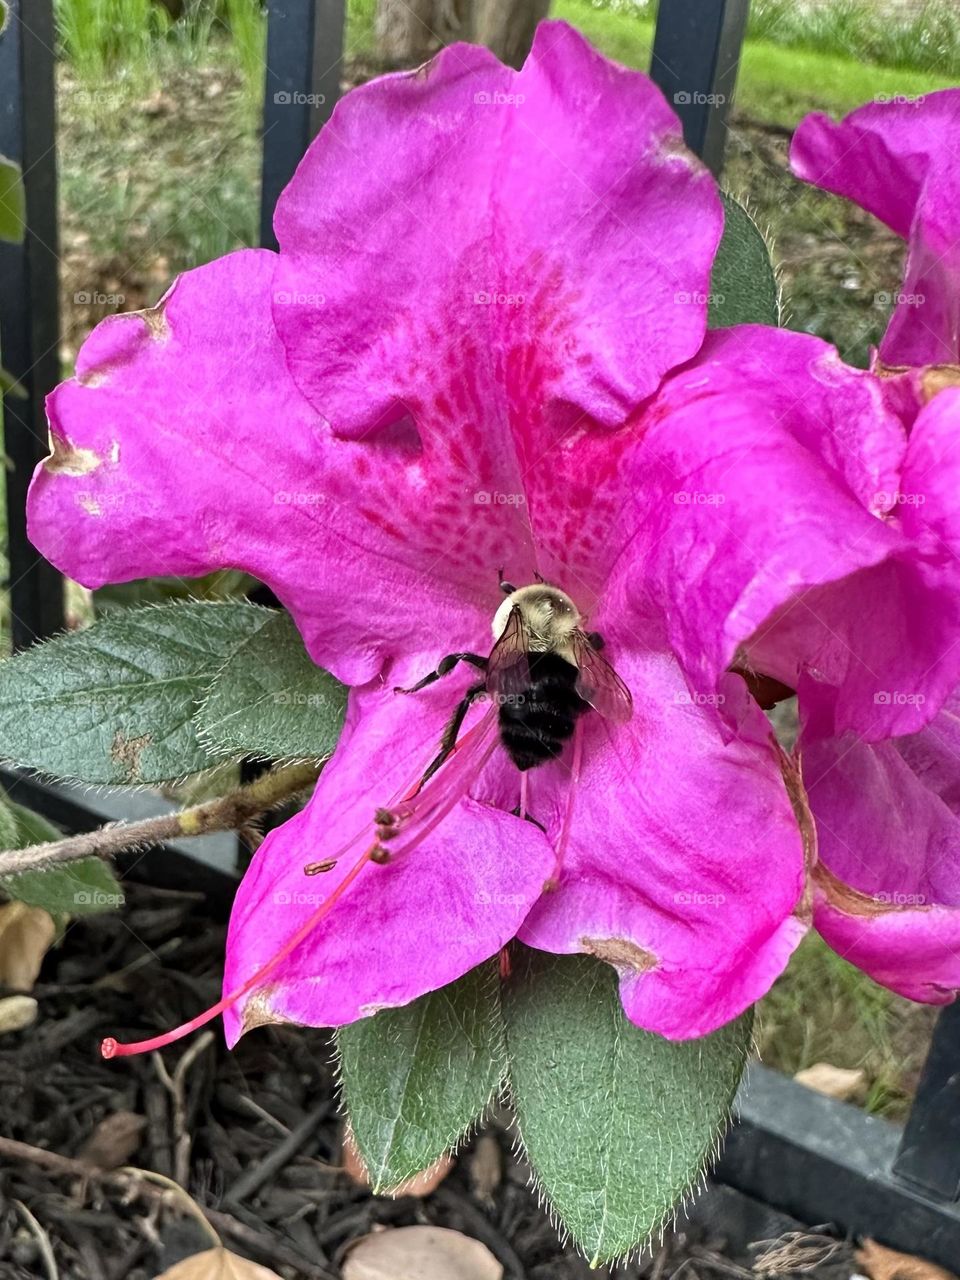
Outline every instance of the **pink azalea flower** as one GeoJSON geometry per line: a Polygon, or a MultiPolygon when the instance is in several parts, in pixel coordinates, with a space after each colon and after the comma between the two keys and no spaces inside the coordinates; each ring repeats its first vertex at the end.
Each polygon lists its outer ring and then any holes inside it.
{"type": "MultiPolygon", "coordinates": [[[[723,508],[730,535],[722,549],[727,573],[718,578],[695,552],[707,535],[667,527],[658,538],[652,566],[678,653],[695,688],[707,688],[721,664],[734,660],[776,679],[799,692],[802,773],[816,827],[817,861],[812,870],[813,924],[833,949],[884,985],[915,1000],[947,1004],[960,988],[960,829],[956,814],[960,785],[960,740],[953,730],[960,701],[955,690],[960,656],[960,512],[960,389],[946,388],[919,410],[908,438],[878,414],[870,454],[826,415],[826,390],[820,431],[803,443],[833,476],[836,487],[809,481],[810,454],[783,455],[778,471],[782,505],[748,524],[749,494],[723,508]],[[806,541],[814,565],[876,549],[876,563],[813,589],[791,582],[784,522],[802,509],[801,491],[822,506],[820,519],[811,511],[810,526],[824,541],[806,541]],[[697,636],[679,610],[682,599],[726,593],[726,608],[697,613],[697,636]],[[720,623],[712,648],[703,621],[710,616],[720,623]],[[861,465],[868,456],[880,471],[861,465]]],[[[670,475],[683,460],[705,489],[719,486],[717,449],[705,435],[679,431],[675,420],[666,434],[670,475]]],[[[796,449],[799,442],[787,425],[739,439],[752,469],[767,452],[796,449]]],[[[697,362],[703,368],[711,345],[739,346],[742,337],[733,333],[712,336],[697,362]]],[[[758,376],[744,350],[738,363],[756,388],[758,376]]],[[[715,395],[722,392],[724,375],[714,376],[715,395]]],[[[681,390],[685,374],[671,382],[681,390]]]]}
{"type": "Polygon", "coordinates": [[[779,680],[800,695],[805,741],[853,731],[870,742],[921,730],[960,681],[960,456],[955,391],[945,392],[920,411],[908,436],[884,394],[885,381],[844,368],[833,350],[808,335],[744,328],[710,334],[695,364],[668,382],[658,403],[664,423],[647,437],[644,483],[652,492],[650,550],[644,568],[647,586],[662,604],[671,643],[693,688],[706,694],[729,665],[746,667],[779,680]],[[725,495],[722,507],[679,511],[665,500],[680,474],[686,487],[725,495]],[[803,397],[804,414],[795,413],[796,397],[803,397]]]}
{"type": "Polygon", "coordinates": [[[790,164],[797,177],[849,199],[871,213],[907,242],[908,248],[904,277],[889,326],[880,347],[880,358],[889,366],[922,366],[960,362],[960,168],[955,141],[960,134],[960,89],[949,89],[918,97],[868,103],[837,123],[819,112],[806,117],[795,132],[790,151],[790,164]]]}
{"type": "Polygon", "coordinates": [[[672,1038],[702,1035],[732,1018],[769,989],[807,925],[804,854],[765,718],[728,666],[772,612],[844,576],[881,572],[937,599],[939,579],[916,564],[913,542],[872,495],[901,484],[905,441],[871,374],[848,369],[817,339],[753,327],[704,338],[710,270],[723,219],[712,179],[683,147],[678,121],[646,78],[605,62],[563,23],[543,24],[524,70],[514,73],[480,48],[452,46],[421,71],[378,79],[347,96],[310,150],[276,210],[280,255],[246,250],[184,275],[153,311],[104,320],[80,351],[76,375],[50,398],[53,457],[37,471],[30,502],[31,537],[44,554],[84,585],[236,566],[265,581],[293,615],[313,659],[352,687],[345,732],[306,809],[267,837],[237,893],[221,1001],[230,1044],[258,1022],[345,1023],[448,983],[517,937],[536,948],[590,952],[617,966],[627,1016],[672,1038]],[[414,694],[400,694],[453,652],[490,653],[499,575],[523,587],[541,577],[566,592],[632,697],[632,717],[585,709],[562,756],[521,774],[499,742],[497,707],[471,706],[451,758],[418,790],[454,708],[478,675],[463,666],[414,694]]]}
{"type": "Polygon", "coordinates": [[[820,864],[815,873],[814,916],[817,929],[836,951],[886,987],[915,1000],[939,1005],[953,1001],[960,985],[960,695],[954,694],[930,725],[920,733],[875,744],[864,743],[852,735],[816,743],[804,752],[804,777],[818,832],[820,864]]]}
{"type": "Polygon", "coordinates": [[[791,145],[791,166],[798,177],[850,199],[882,220],[909,244],[903,278],[876,365],[888,375],[883,388],[909,432],[896,480],[889,490],[885,521],[910,544],[896,559],[804,601],[823,621],[820,657],[810,643],[809,618],[780,619],[751,646],[755,662],[774,670],[791,626],[818,670],[847,671],[846,703],[862,684],[878,701],[872,725],[861,714],[835,713],[817,680],[780,673],[801,692],[803,777],[816,823],[819,861],[814,874],[814,924],[832,947],[885,986],[916,1000],[942,1004],[954,999],[960,984],[960,834],[957,817],[960,740],[957,735],[957,559],[960,547],[955,495],[960,491],[960,391],[950,389],[960,349],[960,161],[952,142],[960,125],[960,90],[946,90],[921,99],[867,104],[837,123],[818,113],[801,122],[791,145]]]}

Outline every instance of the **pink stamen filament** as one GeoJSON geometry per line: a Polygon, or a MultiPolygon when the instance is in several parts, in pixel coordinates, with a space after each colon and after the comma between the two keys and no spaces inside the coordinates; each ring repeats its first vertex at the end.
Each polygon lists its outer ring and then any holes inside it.
{"type": "Polygon", "coordinates": [[[573,758],[571,766],[571,773],[563,822],[556,848],[554,874],[544,887],[554,890],[558,884],[570,835],[575,798],[582,765],[582,746],[583,740],[582,719],[577,719],[574,735],[573,758]]]}
{"type": "MultiPolygon", "coordinates": [[[[429,807],[428,812],[432,815],[424,826],[418,830],[414,839],[402,849],[397,849],[398,853],[405,853],[410,851],[423,841],[444,819],[462,796],[463,792],[457,786],[450,786],[445,794],[429,807]]],[[[489,743],[476,765],[477,773],[489,758],[497,744],[495,737],[489,743]]]]}
{"type": "Polygon", "coordinates": [[[262,983],[277,966],[297,947],[331,910],[370,859],[374,845],[367,849],[328,898],[311,915],[278,952],[240,987],[194,1018],[169,1031],[155,1037],[137,1042],[120,1042],[111,1036],[101,1042],[100,1051],[104,1059],[133,1055],[162,1048],[180,1039],[203,1026],[225,1011],[262,983]]]}
{"type": "MultiPolygon", "coordinates": [[[[262,966],[241,986],[192,1019],[163,1034],[137,1042],[120,1042],[111,1036],[101,1042],[100,1051],[104,1060],[162,1049],[205,1025],[241,1000],[264,981],[326,917],[358,876],[379,845],[375,840],[364,852],[325,901],[317,908],[274,956],[262,966]]],[[[431,815],[430,821],[418,830],[413,840],[400,851],[407,852],[415,847],[440,823],[463,793],[452,780],[445,770],[438,778],[436,785],[424,793],[425,805],[419,806],[414,803],[420,780],[399,790],[400,799],[392,804],[403,806],[397,820],[403,824],[414,816],[431,815]]],[[[485,717],[456,743],[450,755],[450,760],[464,747],[475,741],[487,722],[485,717]]],[[[362,836],[360,832],[335,855],[334,861],[345,855],[362,836]]],[[[476,766],[479,771],[497,743],[493,738],[476,766]]]]}

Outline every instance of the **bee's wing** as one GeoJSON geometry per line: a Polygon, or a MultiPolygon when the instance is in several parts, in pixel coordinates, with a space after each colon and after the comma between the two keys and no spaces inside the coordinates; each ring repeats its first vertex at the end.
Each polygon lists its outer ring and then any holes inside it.
{"type": "Polygon", "coordinates": [[[529,688],[530,676],[526,631],[520,608],[514,607],[508,617],[507,622],[488,659],[486,688],[489,693],[506,697],[524,693],[529,688]]]}
{"type": "Polygon", "coordinates": [[[579,631],[575,635],[573,645],[574,653],[579,671],[576,688],[581,698],[606,719],[616,722],[627,722],[633,715],[632,697],[628,689],[612,667],[595,647],[591,645],[585,632],[579,631]]]}

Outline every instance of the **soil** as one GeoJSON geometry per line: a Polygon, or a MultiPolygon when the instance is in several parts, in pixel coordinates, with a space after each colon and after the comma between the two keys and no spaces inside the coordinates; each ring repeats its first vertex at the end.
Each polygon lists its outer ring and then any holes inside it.
{"type": "MultiPolygon", "coordinates": [[[[616,1270],[592,1271],[571,1245],[562,1245],[530,1186],[528,1170],[515,1155],[506,1115],[499,1116],[461,1152],[449,1177],[427,1198],[375,1198],[343,1172],[340,1122],[327,1033],[288,1027],[259,1028],[228,1053],[218,1029],[155,1055],[103,1062],[96,1051],[101,1036],[140,1037],[176,1024],[218,998],[225,927],[197,895],[128,883],[124,913],[85,917],[68,927],[61,945],[48,954],[38,985],[39,1019],[32,1027],[0,1039],[0,1278],[31,1280],[49,1276],[38,1235],[46,1236],[61,1280],[149,1280],[182,1258],[210,1246],[209,1234],[155,1182],[106,1172],[122,1164],[178,1180],[206,1213],[228,1247],[294,1280],[333,1280],[350,1244],[376,1227],[429,1223],[454,1228],[482,1241],[502,1263],[507,1280],[584,1280],[611,1274],[626,1280],[696,1280],[751,1275],[763,1242],[801,1227],[725,1188],[711,1187],[650,1253],[616,1270]],[[26,1206],[37,1224],[31,1229],[21,1206],[26,1206]]],[[[854,1272],[851,1247],[819,1228],[800,1247],[787,1241],[796,1269],[780,1264],[778,1274],[845,1280],[854,1272]]]]}

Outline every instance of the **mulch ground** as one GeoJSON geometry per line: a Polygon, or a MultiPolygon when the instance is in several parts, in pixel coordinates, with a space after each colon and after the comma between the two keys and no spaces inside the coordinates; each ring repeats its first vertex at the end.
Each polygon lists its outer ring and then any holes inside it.
{"type": "MultiPolygon", "coordinates": [[[[614,1271],[592,1271],[572,1248],[562,1246],[530,1187],[527,1170],[514,1154],[506,1116],[466,1146],[449,1177],[427,1198],[380,1199],[355,1184],[341,1168],[341,1128],[327,1036],[318,1030],[264,1027],[247,1035],[232,1054],[225,1049],[219,1029],[148,1057],[102,1062],[96,1048],[102,1035],[141,1036],[178,1023],[219,997],[224,923],[212,918],[199,895],[128,884],[128,900],[123,912],[78,920],[48,957],[36,989],[41,1014],[33,1028],[0,1037],[0,1273],[3,1280],[149,1280],[182,1258],[209,1246],[209,1236],[152,1181],[107,1172],[125,1164],[178,1181],[203,1208],[227,1246],[294,1280],[333,1280],[351,1243],[380,1225],[427,1223],[450,1227],[481,1240],[499,1259],[509,1280],[559,1280],[614,1275],[629,1280],[698,1280],[755,1275],[756,1241],[774,1238],[799,1225],[752,1204],[745,1219],[743,1198],[724,1188],[711,1188],[651,1254],[614,1271]],[[53,1252],[57,1273],[44,1257],[44,1244],[53,1252]]],[[[807,1245],[830,1259],[803,1273],[827,1280],[847,1280],[853,1271],[851,1248],[824,1236],[807,1245]]],[[[802,1256],[794,1247],[776,1273],[799,1274],[789,1264],[802,1256]]]]}

